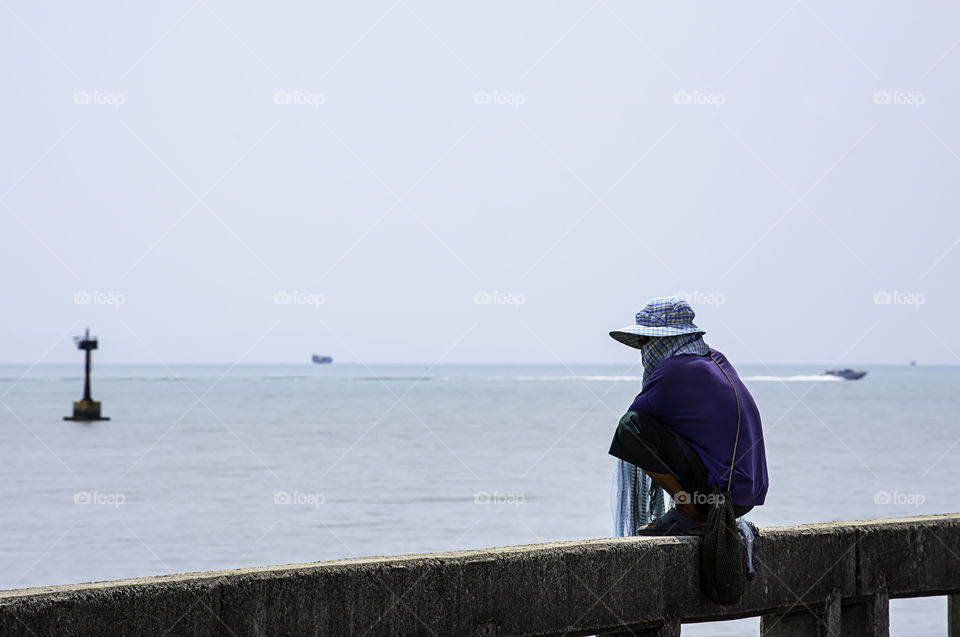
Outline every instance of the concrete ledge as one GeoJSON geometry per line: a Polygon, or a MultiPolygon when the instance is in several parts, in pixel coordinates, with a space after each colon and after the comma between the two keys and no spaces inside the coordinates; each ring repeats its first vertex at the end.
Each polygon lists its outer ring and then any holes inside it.
{"type": "Polygon", "coordinates": [[[57,635],[457,635],[474,636],[585,634],[635,627],[663,634],[679,623],[805,612],[822,617],[829,596],[838,618],[840,605],[864,604],[883,586],[891,598],[960,593],[960,514],[763,528],[756,548],[759,577],[749,585],[742,602],[732,607],[715,606],[698,592],[698,538],[615,538],[393,557],[379,557],[144,578],[0,592],[0,635],[57,635]]]}

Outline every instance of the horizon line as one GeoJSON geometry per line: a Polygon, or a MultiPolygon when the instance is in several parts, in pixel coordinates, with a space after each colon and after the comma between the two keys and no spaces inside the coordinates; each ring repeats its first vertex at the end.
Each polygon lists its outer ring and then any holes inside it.
{"type": "MultiPolygon", "coordinates": [[[[538,362],[534,361],[514,362],[489,362],[467,361],[434,362],[402,361],[384,361],[366,362],[350,360],[331,363],[318,364],[307,361],[171,361],[166,362],[150,361],[99,361],[98,365],[155,365],[159,366],[180,365],[230,365],[234,366],[255,365],[293,365],[314,367],[319,364],[321,368],[337,365],[412,365],[432,367],[456,365],[538,365],[560,367],[574,365],[608,365],[639,366],[641,363],[613,362],[538,362]]],[[[884,362],[866,363],[860,362],[827,364],[828,368],[846,365],[904,367],[941,367],[960,366],[960,362],[943,362],[917,363],[913,365],[909,362],[884,362]]],[[[82,361],[71,360],[35,362],[19,361],[0,361],[0,365],[25,365],[29,366],[50,365],[82,365],[82,361]]],[[[823,362],[795,362],[742,362],[735,365],[779,366],[786,365],[795,365],[824,366],[823,362]]]]}

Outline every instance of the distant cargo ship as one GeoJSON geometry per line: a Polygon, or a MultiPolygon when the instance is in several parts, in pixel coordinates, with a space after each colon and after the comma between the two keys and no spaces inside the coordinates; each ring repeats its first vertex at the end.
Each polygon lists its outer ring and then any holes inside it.
{"type": "Polygon", "coordinates": [[[328,364],[333,362],[332,357],[328,356],[322,356],[314,354],[312,357],[312,362],[319,364],[328,364]]]}

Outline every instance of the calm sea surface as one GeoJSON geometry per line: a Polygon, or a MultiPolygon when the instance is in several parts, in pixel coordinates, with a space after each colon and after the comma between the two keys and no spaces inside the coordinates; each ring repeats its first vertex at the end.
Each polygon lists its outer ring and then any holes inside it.
{"type": "MultiPolygon", "coordinates": [[[[610,506],[613,459],[606,453],[616,421],[639,391],[641,369],[619,366],[335,365],[95,365],[93,392],[112,421],[87,424],[62,421],[82,392],[81,365],[0,365],[0,507],[0,589],[181,572],[313,561],[344,557],[423,552],[611,536],[610,506]]],[[[811,366],[739,367],[763,414],[771,484],[766,503],[748,516],[759,526],[960,511],[959,367],[872,367],[863,381],[826,380],[811,366]]],[[[892,602],[892,631],[900,635],[946,634],[946,602],[941,598],[892,602]]],[[[684,627],[684,635],[756,635],[757,620],[684,627]]]]}

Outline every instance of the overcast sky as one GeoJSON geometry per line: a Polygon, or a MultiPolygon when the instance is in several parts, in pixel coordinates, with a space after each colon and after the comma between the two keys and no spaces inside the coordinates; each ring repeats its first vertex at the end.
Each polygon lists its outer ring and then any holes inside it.
{"type": "Polygon", "coordinates": [[[208,0],[152,3],[39,3],[5,0],[0,10],[0,70],[4,95],[0,123],[0,250],[3,344],[0,362],[79,361],[72,339],[87,324],[101,338],[101,362],[307,362],[311,353],[331,354],[340,362],[635,362],[638,354],[608,338],[607,331],[629,324],[649,297],[685,292],[691,298],[707,340],[737,363],[959,363],[957,275],[960,264],[960,119],[960,10],[953,2],[789,3],[486,2],[242,3],[208,0]]]}

